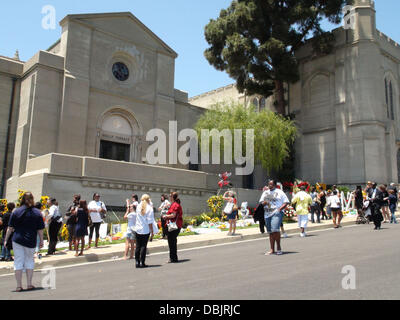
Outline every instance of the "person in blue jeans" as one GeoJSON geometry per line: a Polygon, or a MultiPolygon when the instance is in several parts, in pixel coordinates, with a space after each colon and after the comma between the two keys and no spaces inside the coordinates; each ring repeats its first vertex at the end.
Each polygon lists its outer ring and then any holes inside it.
{"type": "Polygon", "coordinates": [[[290,203],[285,193],[281,190],[276,188],[277,182],[274,180],[270,180],[268,183],[268,189],[264,191],[259,202],[264,206],[264,213],[265,221],[269,235],[269,238],[271,250],[265,254],[267,255],[271,255],[273,254],[282,255],[281,245],[280,244],[281,238],[280,227],[282,223],[283,217],[283,211],[290,203]],[[275,250],[275,243],[277,248],[275,252],[275,250]]]}
{"type": "Polygon", "coordinates": [[[395,215],[397,207],[397,202],[398,200],[396,195],[395,190],[391,189],[388,190],[389,194],[389,207],[391,214],[391,218],[390,223],[394,223],[397,224],[396,215],[395,215]]]}
{"type": "Polygon", "coordinates": [[[0,256],[0,261],[13,261],[13,259],[11,255],[11,252],[12,246],[10,242],[7,246],[3,243],[5,240],[9,222],[12,213],[15,208],[15,204],[11,202],[7,204],[7,211],[3,216],[3,231],[2,244],[2,248],[0,256]]]}

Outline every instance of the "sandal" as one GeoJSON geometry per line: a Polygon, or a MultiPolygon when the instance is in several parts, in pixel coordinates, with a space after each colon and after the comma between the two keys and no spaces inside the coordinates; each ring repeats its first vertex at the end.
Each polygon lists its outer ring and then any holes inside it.
{"type": "Polygon", "coordinates": [[[16,292],[21,292],[25,290],[21,287],[17,287],[15,291],[16,292]]]}
{"type": "Polygon", "coordinates": [[[36,289],[36,287],[34,286],[28,286],[27,291],[32,291],[36,289]]]}

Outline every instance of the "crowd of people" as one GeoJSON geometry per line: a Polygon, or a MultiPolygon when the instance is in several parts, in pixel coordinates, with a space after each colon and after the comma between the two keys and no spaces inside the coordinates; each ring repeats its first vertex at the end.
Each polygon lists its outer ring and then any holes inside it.
{"type": "MultiPolygon", "coordinates": [[[[33,193],[25,192],[21,199],[20,205],[17,209],[14,203],[7,203],[7,211],[5,206],[0,206],[0,225],[2,233],[1,246],[1,261],[14,261],[14,267],[17,283],[16,293],[24,290],[22,286],[22,275],[25,270],[27,277],[27,291],[36,289],[32,284],[35,254],[41,260],[41,250],[44,245],[44,229],[48,233],[48,246],[47,255],[51,256],[55,254],[59,234],[64,218],[61,212],[56,199],[50,199],[45,210],[41,203],[35,203],[33,193]],[[14,258],[10,255],[13,249],[14,258]]],[[[69,250],[76,252],[74,256],[82,256],[85,249],[90,250],[93,236],[95,233],[95,248],[99,247],[100,227],[107,214],[107,207],[100,199],[100,195],[96,192],[88,205],[87,200],[82,200],[80,195],[74,195],[73,200],[65,215],[69,238],[69,250]],[[89,243],[85,248],[85,238],[89,234],[89,243]]],[[[131,199],[126,200],[126,213],[124,217],[128,222],[126,237],[125,259],[129,257],[136,260],[136,268],[146,268],[147,245],[159,231],[154,218],[154,206],[149,195],[145,194],[139,199],[137,195],[133,194],[131,199]]],[[[169,263],[178,263],[177,244],[177,238],[183,225],[183,212],[178,193],[174,192],[169,195],[162,195],[159,209],[161,217],[164,236],[168,241],[170,256],[169,263]]]]}
{"type": "MultiPolygon", "coordinates": [[[[264,189],[253,219],[260,221],[260,230],[263,234],[265,226],[269,235],[269,238],[271,250],[266,253],[266,255],[276,254],[281,256],[282,252],[280,241],[282,229],[283,225],[284,210],[290,205],[294,207],[296,212],[300,234],[303,238],[307,236],[306,231],[310,218],[312,223],[321,223],[321,219],[328,220],[333,220],[333,227],[337,229],[341,228],[341,222],[343,218],[343,212],[341,195],[335,184],[331,190],[317,192],[315,187],[311,187],[310,192],[306,192],[306,184],[299,187],[295,185],[293,189],[293,193],[290,201],[287,194],[283,193],[282,186],[278,184],[276,180],[270,180],[264,189]]],[[[397,224],[396,215],[399,194],[394,183],[389,186],[385,185],[377,185],[376,183],[369,181],[364,191],[361,186],[357,186],[356,190],[351,193],[358,213],[358,218],[363,219],[368,223],[373,222],[375,226],[374,230],[380,230],[382,221],[385,223],[392,223],[397,224]]],[[[228,203],[233,201],[224,196],[228,203]]]]}
{"type": "MultiPolygon", "coordinates": [[[[59,233],[65,217],[68,231],[69,250],[75,251],[75,256],[81,256],[91,248],[92,240],[95,234],[95,248],[99,247],[100,227],[107,215],[107,207],[100,199],[100,194],[95,193],[89,203],[78,194],[74,196],[64,218],[56,199],[49,199],[45,210],[42,203],[35,203],[32,193],[26,192],[22,197],[19,208],[13,203],[0,206],[0,227],[2,232],[0,261],[14,261],[14,267],[17,283],[17,292],[22,291],[22,272],[26,271],[28,285],[27,290],[35,289],[32,283],[35,253],[40,260],[44,242],[44,230],[47,230],[48,244],[47,255],[55,255],[59,233]],[[89,244],[85,247],[85,236],[89,236],[89,244]],[[14,260],[11,254],[11,249],[14,253],[14,260]]],[[[309,219],[313,223],[321,223],[321,220],[333,220],[334,229],[340,228],[343,216],[341,194],[335,185],[331,190],[317,192],[313,186],[308,193],[305,185],[295,186],[292,194],[288,196],[276,180],[270,180],[264,189],[254,216],[260,223],[261,233],[268,232],[270,249],[265,255],[282,255],[281,234],[287,237],[283,224],[284,211],[289,205],[293,206],[296,212],[301,237],[305,238],[309,219]]],[[[169,263],[179,263],[177,252],[177,238],[183,226],[183,212],[178,193],[174,192],[169,195],[162,195],[159,209],[155,208],[149,195],[144,193],[140,198],[134,193],[130,199],[126,199],[126,211],[124,218],[127,222],[126,241],[124,259],[135,259],[137,268],[146,268],[147,245],[159,231],[154,216],[155,211],[159,210],[161,219],[162,237],[168,241],[170,258],[169,263]]],[[[395,214],[398,201],[398,192],[395,185],[378,185],[369,181],[364,191],[360,185],[352,194],[359,218],[363,218],[367,222],[373,222],[376,230],[381,230],[381,223],[397,223],[395,214]]],[[[226,205],[223,211],[229,221],[228,235],[235,235],[239,208],[234,191],[228,191],[223,195],[226,205]]]]}

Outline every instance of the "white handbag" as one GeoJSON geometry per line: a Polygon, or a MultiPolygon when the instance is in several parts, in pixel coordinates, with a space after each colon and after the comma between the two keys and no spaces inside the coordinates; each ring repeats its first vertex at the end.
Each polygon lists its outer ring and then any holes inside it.
{"type": "Polygon", "coordinates": [[[224,213],[228,215],[232,213],[234,205],[234,203],[232,202],[228,202],[224,209],[224,213]]]}
{"type": "Polygon", "coordinates": [[[178,228],[178,227],[176,222],[171,222],[167,224],[168,228],[168,231],[171,232],[179,229],[178,228]]]}

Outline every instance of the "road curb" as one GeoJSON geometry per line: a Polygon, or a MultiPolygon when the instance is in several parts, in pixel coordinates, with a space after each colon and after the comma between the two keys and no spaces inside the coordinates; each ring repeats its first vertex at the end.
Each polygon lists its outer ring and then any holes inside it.
{"type": "MultiPolygon", "coordinates": [[[[124,253],[122,250],[119,252],[114,252],[99,254],[89,253],[82,257],[74,257],[53,261],[42,261],[41,263],[35,262],[35,271],[51,267],[58,267],[91,262],[97,262],[114,259],[118,259],[123,257],[124,253]]],[[[203,240],[185,243],[178,244],[178,250],[187,249],[206,246],[239,242],[246,240],[260,239],[263,238],[267,239],[269,235],[265,234],[257,233],[259,234],[240,235],[216,239],[203,240]]],[[[169,249],[166,241],[165,245],[149,248],[149,253],[151,254],[164,252],[168,253],[169,249]]],[[[333,223],[331,224],[317,225],[313,225],[307,228],[308,231],[313,231],[324,230],[333,228],[333,223]]],[[[0,275],[8,274],[13,272],[13,267],[4,267],[0,269],[0,275]]],[[[298,228],[293,229],[285,231],[289,235],[294,234],[298,234],[299,232],[298,228]]],[[[347,221],[342,223],[342,226],[356,225],[356,220],[352,221],[347,221]]]]}

